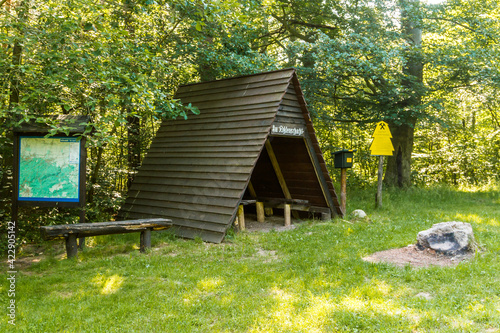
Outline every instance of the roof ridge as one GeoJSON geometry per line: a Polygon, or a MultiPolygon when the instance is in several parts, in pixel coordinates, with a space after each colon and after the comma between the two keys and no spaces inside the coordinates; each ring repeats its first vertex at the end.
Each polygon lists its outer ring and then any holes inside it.
{"type": "Polygon", "coordinates": [[[264,72],[259,72],[251,74],[237,76],[219,79],[206,81],[196,82],[179,85],[179,89],[181,87],[193,86],[194,85],[204,84],[223,81],[230,80],[240,79],[248,77],[257,76],[275,73],[288,71],[292,71],[291,75],[296,72],[296,68],[292,67],[287,68],[264,72]]]}

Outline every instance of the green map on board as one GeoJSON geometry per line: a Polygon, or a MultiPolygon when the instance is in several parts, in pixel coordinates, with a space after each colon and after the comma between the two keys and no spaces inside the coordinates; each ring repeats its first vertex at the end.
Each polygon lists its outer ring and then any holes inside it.
{"type": "Polygon", "coordinates": [[[54,137],[50,138],[32,137],[20,137],[19,166],[19,199],[23,200],[72,201],[77,201],[79,197],[79,175],[80,153],[80,142],[75,138],[66,138],[54,137]]]}

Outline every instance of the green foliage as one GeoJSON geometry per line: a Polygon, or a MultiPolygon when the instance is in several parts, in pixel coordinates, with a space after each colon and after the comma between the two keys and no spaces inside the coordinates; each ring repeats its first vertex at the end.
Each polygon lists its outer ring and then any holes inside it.
{"type": "MultiPolygon", "coordinates": [[[[328,6],[336,15],[321,15],[319,9],[315,15],[323,20],[321,24],[339,28],[334,34],[311,24],[293,36],[285,45],[289,63],[301,67],[301,81],[324,152],[343,148],[358,149],[357,159],[361,164],[354,167],[355,177],[369,180],[374,174],[377,165],[370,161],[366,151],[370,144],[374,121],[385,120],[391,124],[393,132],[401,124],[408,123],[415,129],[413,172],[413,183],[418,184],[440,181],[454,184],[465,183],[488,182],[497,178],[499,173],[498,164],[498,104],[493,96],[498,93],[500,68],[498,64],[498,3],[489,1],[448,1],[442,5],[416,6],[410,1],[356,1],[355,5],[350,2],[339,2],[328,6]],[[423,33],[422,49],[411,46],[401,26],[405,19],[411,19],[423,33]],[[410,76],[406,67],[415,60],[424,62],[423,80],[410,76]]],[[[311,6],[304,9],[304,17],[311,20],[311,6]]],[[[300,15],[290,14],[289,23],[300,15]]],[[[302,12],[297,5],[291,12],[302,12]]],[[[282,17],[276,19],[286,27],[282,17]]]]}
{"type": "MultiPolygon", "coordinates": [[[[10,221],[10,204],[12,157],[12,127],[30,121],[43,121],[43,115],[72,114],[90,115],[92,133],[86,133],[88,145],[87,186],[91,198],[87,210],[87,220],[94,221],[111,217],[117,210],[127,189],[127,183],[147,149],[162,119],[181,117],[186,118],[199,112],[193,105],[182,105],[173,95],[178,85],[206,77],[206,71],[214,78],[251,73],[270,64],[270,60],[251,46],[251,41],[256,35],[249,21],[260,19],[252,16],[254,4],[242,8],[238,2],[212,2],[207,5],[197,1],[120,1],[116,2],[24,0],[6,4],[0,10],[0,43],[6,47],[0,47],[0,127],[1,198],[0,215],[3,221],[10,221]],[[18,99],[14,98],[13,87],[18,91],[18,99]],[[12,51],[17,47],[19,57],[12,51]]],[[[20,219],[32,227],[21,228],[20,240],[31,241],[37,238],[33,233],[38,224],[65,223],[64,219],[53,219],[50,212],[23,208],[20,219]]]]}
{"type": "Polygon", "coordinates": [[[452,130],[448,129],[444,131],[436,126],[430,126],[419,131],[425,135],[418,143],[414,161],[415,172],[414,179],[417,184],[423,184],[446,183],[455,185],[482,184],[498,181],[500,173],[499,165],[500,147],[499,131],[484,130],[480,131],[470,129],[462,126],[458,126],[452,130]]]}
{"type": "MultiPolygon", "coordinates": [[[[342,148],[357,149],[354,168],[350,172],[349,182],[361,187],[370,186],[376,175],[376,161],[369,153],[373,122],[384,119],[396,126],[406,123],[415,124],[413,183],[420,185],[442,182],[456,184],[496,182],[499,176],[499,145],[500,115],[497,95],[500,87],[499,44],[499,4],[494,1],[449,0],[437,6],[413,1],[325,0],[201,1],[197,0],[57,1],[21,0],[2,2],[0,12],[0,216],[2,222],[10,220],[10,200],[12,188],[12,127],[28,120],[41,121],[43,115],[81,114],[90,116],[93,133],[86,133],[89,157],[87,171],[89,198],[87,217],[90,222],[111,218],[123,201],[128,185],[162,120],[175,117],[187,118],[199,111],[191,105],[183,105],[173,96],[178,85],[195,81],[216,79],[285,67],[296,67],[327,163],[331,164],[330,153],[342,148]],[[403,29],[409,20],[424,32],[422,48],[414,47],[403,29]],[[408,65],[412,62],[424,64],[422,81],[408,73],[408,65]]],[[[66,223],[63,212],[26,210],[21,212],[25,223],[66,223]]],[[[25,241],[35,240],[37,236],[25,234],[25,241]]],[[[337,178],[336,170],[331,168],[332,178],[337,178]]],[[[21,230],[35,230],[35,224],[21,230]]]]}

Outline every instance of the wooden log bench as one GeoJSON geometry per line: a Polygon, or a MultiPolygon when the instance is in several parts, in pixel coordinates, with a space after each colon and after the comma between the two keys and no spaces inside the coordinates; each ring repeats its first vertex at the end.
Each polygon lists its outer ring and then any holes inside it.
{"type": "Polygon", "coordinates": [[[289,205],[291,211],[299,211],[316,213],[321,214],[321,220],[331,220],[331,210],[326,207],[320,207],[311,205],[308,200],[292,199],[285,199],[263,198],[257,199],[262,201],[266,209],[268,208],[270,209],[275,208],[286,209],[286,206],[289,205]]]}
{"type": "Polygon", "coordinates": [[[41,226],[40,231],[43,239],[48,240],[65,239],[66,245],[67,257],[70,258],[77,255],[77,238],[113,234],[140,232],[140,251],[145,252],[147,248],[151,248],[151,231],[164,230],[172,227],[172,221],[168,219],[157,218],[155,219],[147,219],[131,220],[111,222],[85,223],[47,226],[41,226]]]}
{"type": "MultiPolygon", "coordinates": [[[[291,217],[292,211],[308,211],[310,206],[308,200],[293,199],[279,198],[259,198],[259,201],[263,202],[264,207],[268,209],[278,208],[284,210],[284,226],[291,226],[291,217]]],[[[298,218],[297,212],[293,217],[298,218]]]]}
{"type": "Polygon", "coordinates": [[[259,222],[265,222],[265,216],[271,216],[273,207],[274,208],[284,209],[284,226],[291,226],[291,215],[292,211],[310,211],[325,214],[325,218],[332,215],[326,215],[329,210],[328,208],[314,207],[310,205],[308,200],[277,198],[255,198],[257,199],[245,200],[241,200],[238,210],[237,219],[237,224],[240,230],[245,230],[244,206],[252,204],[256,204],[257,220],[259,222]]]}

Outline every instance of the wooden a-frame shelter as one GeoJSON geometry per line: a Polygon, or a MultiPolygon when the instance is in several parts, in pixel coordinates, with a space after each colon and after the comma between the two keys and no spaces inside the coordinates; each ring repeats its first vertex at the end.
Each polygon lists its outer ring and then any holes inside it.
{"type": "Polygon", "coordinates": [[[205,241],[220,243],[236,218],[239,206],[248,199],[262,200],[266,203],[287,202],[292,204],[291,209],[302,210],[301,214],[319,215],[325,218],[343,214],[318,143],[300,86],[295,69],[287,69],[277,71],[182,86],[178,89],[176,97],[186,104],[190,103],[200,110],[200,115],[192,115],[187,119],[164,120],[130,188],[126,201],[119,214],[121,219],[162,217],[171,219],[179,236],[189,238],[201,237],[205,241]]]}

